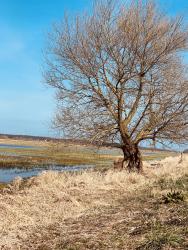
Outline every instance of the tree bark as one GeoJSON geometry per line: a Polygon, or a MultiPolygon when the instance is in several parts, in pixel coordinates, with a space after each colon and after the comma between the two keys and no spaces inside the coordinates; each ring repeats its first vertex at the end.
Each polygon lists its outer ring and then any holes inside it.
{"type": "Polygon", "coordinates": [[[129,172],[133,171],[142,172],[143,170],[143,166],[141,154],[137,144],[131,144],[129,145],[124,145],[122,148],[124,156],[123,163],[125,162],[129,163],[127,165],[127,170],[128,168],[129,172]]]}

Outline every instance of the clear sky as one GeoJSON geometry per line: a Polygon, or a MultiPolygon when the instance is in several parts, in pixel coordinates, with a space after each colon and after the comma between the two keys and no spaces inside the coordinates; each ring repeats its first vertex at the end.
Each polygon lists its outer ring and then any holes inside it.
{"type": "MultiPolygon", "coordinates": [[[[0,133],[19,134],[25,134],[47,136],[54,135],[50,128],[50,124],[55,108],[54,94],[52,89],[47,89],[42,82],[42,49],[45,47],[46,35],[53,23],[61,20],[65,11],[72,15],[85,10],[90,10],[91,6],[91,0],[0,0],[0,133]]],[[[188,0],[159,0],[161,6],[167,10],[170,15],[183,14],[188,17],[188,0]]]]}

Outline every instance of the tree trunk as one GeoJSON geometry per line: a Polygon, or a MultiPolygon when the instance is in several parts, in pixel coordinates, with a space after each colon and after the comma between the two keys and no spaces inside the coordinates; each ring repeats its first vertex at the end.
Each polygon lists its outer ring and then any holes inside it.
{"type": "Polygon", "coordinates": [[[124,166],[124,160],[121,159],[123,158],[120,158],[114,161],[114,169],[118,170],[122,170],[124,166]]]}
{"type": "Polygon", "coordinates": [[[130,145],[126,145],[122,147],[122,149],[124,154],[124,158],[123,162],[128,162],[127,167],[129,171],[133,171],[142,172],[143,170],[143,166],[141,154],[137,144],[134,144],[130,145]]]}

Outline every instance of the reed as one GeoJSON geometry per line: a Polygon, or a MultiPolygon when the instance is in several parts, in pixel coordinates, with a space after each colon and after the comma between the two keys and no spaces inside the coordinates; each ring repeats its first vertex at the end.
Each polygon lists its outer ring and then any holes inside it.
{"type": "MultiPolygon", "coordinates": [[[[159,162],[160,166],[155,168],[151,167],[149,163],[145,163],[145,174],[127,173],[127,171],[115,171],[109,170],[104,173],[92,171],[83,171],[79,173],[68,173],[46,172],[37,177],[34,177],[23,183],[22,179],[17,179],[10,185],[8,185],[0,195],[0,248],[9,249],[79,249],[79,244],[81,249],[96,249],[101,244],[101,249],[115,249],[117,243],[120,250],[121,244],[127,244],[128,249],[137,249],[130,247],[142,245],[148,246],[150,240],[156,244],[155,239],[154,234],[157,233],[157,242],[160,241],[161,237],[165,237],[165,229],[162,224],[160,232],[156,231],[158,226],[154,223],[157,219],[161,223],[171,215],[169,211],[170,206],[178,206],[172,208],[175,215],[185,219],[185,208],[187,200],[187,193],[188,187],[185,181],[188,174],[188,157],[184,156],[183,162],[179,163],[179,157],[169,157],[159,162]],[[166,205],[161,203],[160,197],[171,190],[172,184],[177,188],[183,191],[186,198],[182,205],[166,205]],[[141,234],[137,232],[141,226],[141,234]],[[135,238],[137,240],[132,240],[133,233],[135,238]],[[144,220],[148,223],[152,224],[144,224],[144,220]],[[87,244],[88,248],[84,248],[87,244]]],[[[179,238],[180,233],[176,232],[179,238]]],[[[169,235],[172,239],[174,235],[169,235]]]]}

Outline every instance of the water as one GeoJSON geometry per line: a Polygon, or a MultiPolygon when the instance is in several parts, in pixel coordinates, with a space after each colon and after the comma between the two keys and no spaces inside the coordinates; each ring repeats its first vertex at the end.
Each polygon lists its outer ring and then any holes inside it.
{"type": "Polygon", "coordinates": [[[77,171],[89,169],[95,167],[92,165],[77,165],[73,166],[54,166],[46,168],[41,168],[37,167],[29,169],[17,168],[0,168],[0,183],[8,183],[15,179],[16,177],[27,178],[34,176],[36,176],[44,171],[50,171],[50,170],[62,172],[63,171],[77,171]]]}

